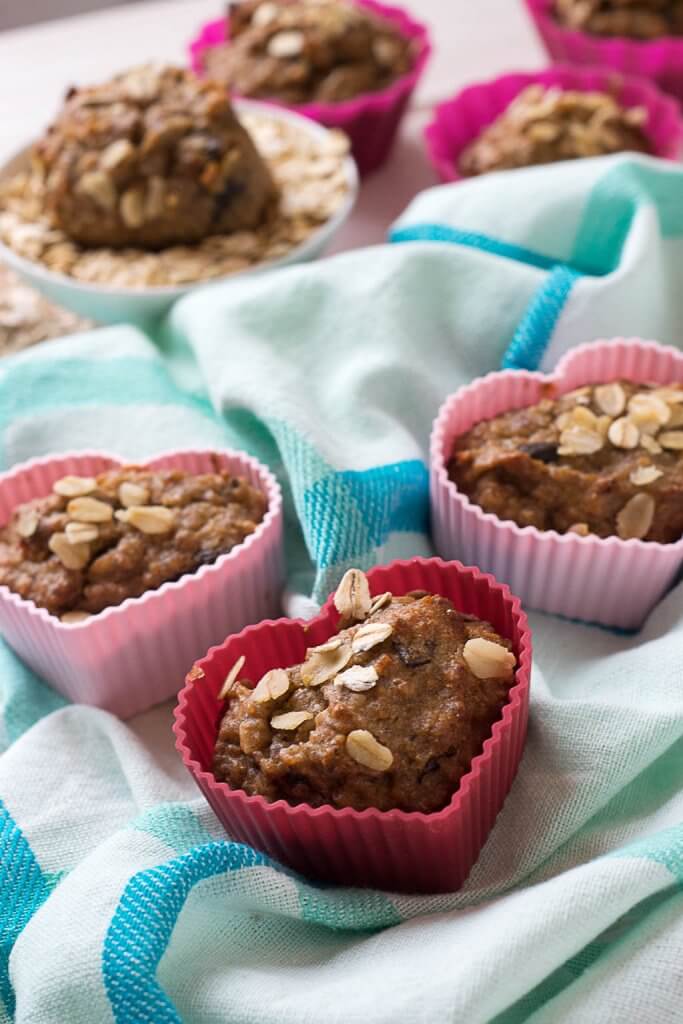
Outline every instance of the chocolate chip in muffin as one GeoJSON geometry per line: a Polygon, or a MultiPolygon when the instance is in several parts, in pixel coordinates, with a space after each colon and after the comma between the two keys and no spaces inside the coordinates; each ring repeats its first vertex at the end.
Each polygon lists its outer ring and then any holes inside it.
{"type": "Polygon", "coordinates": [[[533,442],[520,445],[520,449],[531,457],[544,463],[548,463],[556,461],[558,454],[558,444],[550,442],[533,442]]]}
{"type": "MultiPolygon", "coordinates": [[[[273,800],[342,807],[437,811],[448,803],[500,713],[514,679],[516,659],[509,642],[484,621],[459,613],[448,599],[423,592],[404,596],[378,595],[361,616],[330,639],[307,652],[304,662],[286,669],[272,669],[253,687],[241,675],[243,669],[232,666],[221,694],[228,701],[216,742],[213,764],[214,776],[235,788],[273,800]]],[[[346,606],[346,583],[339,604],[346,606]]],[[[363,574],[354,569],[355,584],[363,574]]]]}

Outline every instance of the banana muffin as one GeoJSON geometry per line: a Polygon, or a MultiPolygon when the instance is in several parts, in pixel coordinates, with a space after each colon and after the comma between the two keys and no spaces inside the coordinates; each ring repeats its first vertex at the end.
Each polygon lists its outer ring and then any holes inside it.
{"type": "Polygon", "coordinates": [[[647,111],[642,107],[623,108],[612,96],[602,92],[583,92],[532,84],[519,93],[503,113],[484,129],[480,135],[463,150],[459,160],[461,175],[472,176],[488,172],[627,151],[648,152],[650,147],[642,128],[647,118],[647,111]]]}
{"type": "Polygon", "coordinates": [[[201,240],[209,235],[252,229],[267,220],[277,196],[272,177],[251,139],[235,114],[223,87],[209,81],[200,82],[188,72],[174,67],[146,65],[126,72],[101,85],[70,90],[60,114],[34,149],[33,164],[43,176],[46,207],[54,225],[80,244],[96,246],[156,248],[201,240]]]}
{"type": "Polygon", "coordinates": [[[555,15],[558,21],[569,28],[600,36],[620,36],[643,40],[648,40],[683,34],[683,0],[555,0],[555,15]]]}
{"type": "Polygon", "coordinates": [[[482,510],[520,525],[559,532],[673,543],[683,535],[683,384],[647,385],[625,380],[583,387],[556,399],[551,394],[532,407],[513,410],[478,424],[455,440],[448,468],[450,479],[482,510]]]}
{"type": "Polygon", "coordinates": [[[0,530],[0,584],[67,622],[74,622],[192,572],[232,550],[254,531],[266,512],[266,497],[246,481],[223,470],[193,476],[181,470],[153,470],[132,466],[104,472],[94,478],[67,476],[55,482],[51,495],[19,505],[6,528],[0,530]]]}
{"type": "Polygon", "coordinates": [[[361,94],[382,90],[409,71],[413,61],[410,41],[399,34],[391,24],[363,7],[343,0],[244,0],[229,6],[227,26],[228,43],[208,50],[204,58],[205,71],[213,78],[241,95],[256,98],[274,98],[290,104],[345,101],[361,94]]]}
{"type": "Polygon", "coordinates": [[[510,642],[500,637],[488,623],[459,612],[447,598],[419,591],[398,598],[387,593],[371,599],[366,576],[354,568],[345,575],[334,598],[341,615],[340,631],[324,643],[307,651],[304,662],[289,668],[275,668],[264,675],[255,688],[240,676],[244,658],[235,663],[220,694],[229,701],[220,725],[213,762],[214,777],[250,794],[290,803],[345,808],[435,812],[447,805],[500,715],[513,682],[516,661],[510,642]]]}

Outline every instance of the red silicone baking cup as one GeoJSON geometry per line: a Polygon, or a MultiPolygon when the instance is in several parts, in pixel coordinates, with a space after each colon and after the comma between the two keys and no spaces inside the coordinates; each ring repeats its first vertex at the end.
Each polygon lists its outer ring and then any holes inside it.
{"type": "MultiPolygon", "coordinates": [[[[255,531],[229,553],[187,575],[76,624],[68,624],[0,585],[0,632],[9,645],[35,672],[71,701],[94,705],[126,718],[178,693],[188,666],[211,644],[220,642],[228,633],[279,611],[283,582],[282,525],[282,500],[280,488],[272,474],[255,459],[235,451],[172,451],[137,464],[156,469],[180,469],[197,474],[224,468],[247,479],[268,498],[267,512],[255,531]]],[[[90,451],[33,459],[0,476],[0,524],[6,524],[17,505],[51,492],[54,481],[68,474],[91,476],[128,463],[114,456],[90,451]]]]}
{"type": "Polygon", "coordinates": [[[628,77],[606,69],[557,66],[540,72],[510,73],[490,81],[470,86],[435,108],[433,118],[425,130],[425,141],[428,155],[442,182],[466,180],[458,169],[459,158],[466,146],[479,136],[485,128],[504,112],[520,92],[529,85],[538,84],[548,87],[554,86],[583,92],[596,90],[610,93],[625,107],[644,106],[648,116],[643,128],[654,155],[664,159],[677,160],[680,154],[683,137],[683,120],[678,103],[662,93],[651,83],[641,78],[628,77]]]}
{"type": "MultiPolygon", "coordinates": [[[[367,174],[381,166],[387,158],[408,103],[425,69],[431,50],[427,26],[414,20],[405,10],[370,0],[355,0],[358,4],[391,23],[401,35],[412,40],[415,50],[414,62],[411,70],[383,90],[361,95],[351,100],[335,103],[311,103],[289,106],[293,111],[310,118],[327,127],[343,130],[351,140],[351,149],[361,174],[367,174]]],[[[204,75],[204,55],[207,50],[225,43],[227,36],[227,21],[223,19],[204,24],[189,46],[191,65],[197,75],[204,75]]]]}
{"type": "Polygon", "coordinates": [[[390,591],[398,595],[420,588],[450,598],[458,609],[489,621],[501,635],[511,639],[518,663],[508,702],[447,808],[431,814],[344,808],[292,806],[281,800],[271,803],[217,781],[210,769],[223,703],[216,698],[228,671],[241,655],[245,656],[244,676],[255,680],[272,667],[288,667],[304,660],[306,648],[323,642],[337,630],[339,617],[330,598],[317,617],[309,622],[281,619],[250,627],[209,652],[189,674],[175,711],[176,745],[189,771],[231,837],[257,848],[306,876],[341,884],[373,887],[393,891],[454,891],[463,884],[492,827],[514,779],[522,753],[527,728],[531,658],[531,634],[519,600],[493,578],[455,562],[418,558],[372,569],[367,573],[372,595],[390,591]]]}
{"type": "Polygon", "coordinates": [[[552,394],[560,395],[581,386],[621,379],[662,384],[683,383],[683,354],[676,349],[637,339],[617,339],[578,346],[565,355],[551,376],[522,370],[494,372],[459,390],[445,401],[435,422],[431,439],[431,486],[432,532],[437,552],[445,558],[459,557],[474,562],[509,584],[527,606],[573,618],[623,628],[637,628],[671,584],[683,564],[683,539],[671,544],[567,534],[524,527],[485,512],[466,497],[448,477],[447,466],[455,439],[477,423],[509,410],[529,406],[552,394]]]}
{"type": "Polygon", "coordinates": [[[594,65],[612,69],[619,72],[643,76],[657,82],[662,89],[683,100],[683,37],[667,37],[646,41],[636,40],[625,37],[609,37],[593,35],[566,28],[553,17],[554,0],[525,0],[527,8],[549,55],[554,61],[570,63],[576,65],[594,65]]]}

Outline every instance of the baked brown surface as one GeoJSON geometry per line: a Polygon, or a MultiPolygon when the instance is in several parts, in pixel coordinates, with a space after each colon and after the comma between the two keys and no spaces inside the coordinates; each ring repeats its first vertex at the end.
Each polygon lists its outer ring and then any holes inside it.
{"type": "Polygon", "coordinates": [[[312,102],[338,102],[385,88],[410,69],[413,60],[410,41],[401,36],[390,23],[368,11],[344,0],[245,0],[229,6],[229,43],[207,50],[204,59],[207,73],[241,95],[258,98],[276,98],[291,105],[312,102]]]}
{"type": "Polygon", "coordinates": [[[254,228],[266,219],[277,195],[269,172],[246,131],[236,117],[223,87],[209,81],[200,82],[181,68],[150,65],[135,68],[101,85],[71,90],[58,116],[34,151],[34,165],[43,173],[46,205],[55,225],[81,244],[158,248],[176,243],[197,241],[209,235],[254,228]]]}
{"type": "Polygon", "coordinates": [[[417,593],[395,598],[354,625],[342,629],[332,643],[340,643],[333,651],[308,651],[305,664],[270,674],[270,687],[276,699],[257,699],[269,679],[268,675],[255,692],[242,682],[235,682],[229,692],[229,703],[220,725],[213,765],[216,778],[253,795],[311,805],[430,812],[446,806],[500,714],[513,680],[515,659],[508,641],[500,638],[489,624],[459,613],[445,597],[417,593]],[[353,653],[354,643],[373,643],[369,650],[353,653]],[[297,718],[281,718],[298,712],[304,720],[296,727],[297,718]],[[480,638],[465,650],[467,642],[480,638]]]}
{"type": "Polygon", "coordinates": [[[611,95],[600,92],[582,92],[532,84],[524,89],[500,116],[488,126],[462,153],[459,160],[459,169],[464,176],[471,176],[494,171],[627,151],[648,152],[649,146],[641,127],[648,115],[643,107],[622,108],[611,95]]]}
{"type": "Polygon", "coordinates": [[[558,21],[570,28],[592,34],[608,36],[623,36],[642,40],[655,39],[663,36],[683,34],[683,0],[555,0],[555,14],[558,21]]]}
{"type": "Polygon", "coordinates": [[[569,532],[671,543],[683,536],[683,384],[674,384],[666,388],[623,381],[584,387],[558,399],[548,397],[532,407],[512,411],[480,423],[456,439],[448,466],[449,477],[473,503],[503,519],[544,530],[569,532]]]}
{"type": "Polygon", "coordinates": [[[266,498],[246,481],[223,470],[194,476],[179,470],[154,471],[132,466],[101,474],[96,478],[65,477],[54,486],[67,493],[55,493],[17,507],[7,527],[0,531],[0,584],[54,614],[76,621],[77,613],[96,613],[191,573],[228,552],[252,533],[266,512],[266,498]]]}

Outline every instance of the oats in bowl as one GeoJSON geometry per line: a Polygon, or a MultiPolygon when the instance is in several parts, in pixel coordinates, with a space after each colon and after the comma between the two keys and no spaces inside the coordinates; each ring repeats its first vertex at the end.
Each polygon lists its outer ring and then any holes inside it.
{"type": "Polygon", "coordinates": [[[348,140],[288,111],[243,100],[231,107],[223,89],[194,79],[188,73],[162,67],[153,73],[145,68],[122,75],[106,86],[83,90],[85,98],[71,110],[79,93],[67,100],[63,117],[70,116],[29,153],[22,154],[0,173],[0,240],[8,263],[69,307],[104,321],[122,313],[115,303],[102,310],[85,296],[83,285],[104,291],[165,289],[156,306],[166,306],[190,285],[277,263],[286,263],[316,255],[351,209],[357,185],[355,166],[348,156],[348,140]],[[140,75],[142,83],[160,82],[158,95],[133,90],[134,100],[123,100],[140,75]],[[175,108],[193,98],[198,112],[189,127],[175,108]]]}

